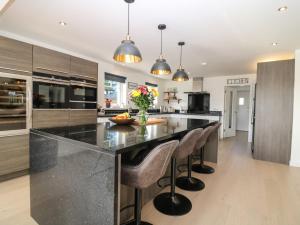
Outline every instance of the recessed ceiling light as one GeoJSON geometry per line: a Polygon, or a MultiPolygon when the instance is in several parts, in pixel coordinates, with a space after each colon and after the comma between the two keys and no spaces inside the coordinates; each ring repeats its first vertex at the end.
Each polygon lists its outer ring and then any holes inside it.
{"type": "Polygon", "coordinates": [[[206,66],[208,64],[206,62],[202,62],[201,64],[202,66],[206,66]]]}
{"type": "Polygon", "coordinates": [[[280,43],[275,42],[274,43],[273,41],[272,46],[276,46],[280,43]]]}
{"type": "Polygon", "coordinates": [[[288,7],[287,6],[284,6],[279,8],[278,9],[279,12],[284,12],[288,10],[288,7]]]}
{"type": "Polygon", "coordinates": [[[62,26],[66,26],[68,24],[66,22],[62,21],[61,21],[58,23],[62,26]]]}

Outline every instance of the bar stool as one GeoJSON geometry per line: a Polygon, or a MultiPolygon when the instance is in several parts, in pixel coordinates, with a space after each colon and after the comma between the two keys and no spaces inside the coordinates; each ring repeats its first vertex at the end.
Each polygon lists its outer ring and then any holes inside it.
{"type": "Polygon", "coordinates": [[[131,187],[135,188],[135,198],[134,219],[125,223],[124,225],[152,225],[147,222],[141,221],[141,209],[142,189],[144,189],[155,183],[159,178],[165,174],[167,167],[174,152],[178,146],[179,141],[173,140],[159,145],[152,150],[139,165],[133,166],[122,164],[121,173],[122,183],[131,187]]]}
{"type": "Polygon", "coordinates": [[[212,133],[220,127],[221,123],[217,123],[212,126],[210,126],[204,129],[202,138],[200,138],[200,139],[196,145],[196,150],[199,150],[200,148],[200,163],[198,164],[193,164],[192,166],[192,170],[195,172],[205,174],[210,174],[215,172],[214,168],[204,164],[204,155],[205,145],[208,141],[209,138],[212,133]]]}
{"type": "MultiPolygon", "coordinates": [[[[196,136],[198,136],[202,131],[196,130],[198,131],[191,131],[183,137],[182,147],[176,149],[171,161],[171,187],[169,192],[162,193],[155,197],[154,202],[153,202],[156,209],[162,213],[173,216],[178,216],[187,214],[192,208],[192,204],[190,200],[185,196],[175,192],[176,170],[176,158],[181,158],[179,159],[185,158],[192,153],[195,144],[197,139],[196,136]],[[189,149],[184,148],[187,144],[187,138],[191,141],[193,148],[187,148],[189,149]]],[[[190,183],[190,186],[201,188],[205,185],[202,181],[194,179],[186,179],[182,178],[182,180],[187,180],[187,183],[190,183]]],[[[185,182],[182,183],[186,184],[185,182]]]]}
{"type": "Polygon", "coordinates": [[[204,182],[196,178],[192,177],[192,154],[195,148],[196,143],[202,135],[203,130],[204,129],[200,128],[191,131],[182,138],[176,151],[175,150],[175,155],[176,159],[183,159],[187,157],[188,159],[188,165],[187,163],[188,168],[188,172],[187,176],[183,176],[176,179],[176,186],[184,190],[193,191],[198,191],[203,190],[205,186],[204,182]]]}

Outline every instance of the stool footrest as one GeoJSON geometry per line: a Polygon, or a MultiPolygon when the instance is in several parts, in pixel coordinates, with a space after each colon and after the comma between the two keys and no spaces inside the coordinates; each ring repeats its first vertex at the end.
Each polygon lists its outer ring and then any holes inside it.
{"type": "Polygon", "coordinates": [[[161,188],[164,188],[171,185],[170,182],[170,176],[164,176],[166,177],[161,177],[157,182],[157,186],[161,188]],[[165,184],[166,185],[161,184],[161,180],[162,181],[166,179],[169,179],[169,183],[165,184]]]}

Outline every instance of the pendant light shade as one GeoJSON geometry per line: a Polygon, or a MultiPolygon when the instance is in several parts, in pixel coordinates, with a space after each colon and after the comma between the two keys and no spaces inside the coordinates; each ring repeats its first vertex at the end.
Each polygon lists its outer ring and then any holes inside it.
{"type": "Polygon", "coordinates": [[[135,63],[140,62],[142,61],[142,57],[140,52],[138,48],[136,47],[134,42],[130,39],[129,30],[130,22],[129,18],[130,10],[129,12],[130,7],[130,3],[132,3],[135,1],[133,0],[125,0],[126,3],[128,3],[128,29],[126,39],[121,42],[121,44],[116,50],[114,54],[113,59],[118,62],[127,63],[135,63]]]}
{"type": "Polygon", "coordinates": [[[160,24],[159,23],[158,28],[161,32],[161,47],[160,56],[156,61],[152,67],[151,69],[151,73],[155,75],[166,75],[171,74],[171,69],[167,62],[166,61],[163,57],[162,50],[162,31],[166,29],[166,25],[164,24],[160,24]]]}
{"type": "Polygon", "coordinates": [[[185,71],[182,66],[182,46],[186,43],[182,42],[180,42],[177,44],[181,47],[180,56],[180,65],[178,70],[177,68],[177,70],[174,74],[172,78],[173,81],[188,81],[189,79],[188,75],[185,71]]]}

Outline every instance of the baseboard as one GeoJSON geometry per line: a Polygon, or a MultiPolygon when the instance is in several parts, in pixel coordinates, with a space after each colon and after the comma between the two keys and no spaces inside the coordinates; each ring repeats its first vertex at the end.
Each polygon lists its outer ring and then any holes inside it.
{"type": "Polygon", "coordinates": [[[27,169],[25,170],[19,171],[4,175],[1,175],[0,178],[0,182],[6,181],[12,179],[16,178],[26,175],[30,174],[29,173],[29,169],[27,169]]]}
{"type": "Polygon", "coordinates": [[[290,161],[289,165],[295,167],[300,167],[300,161],[290,161]]]}

